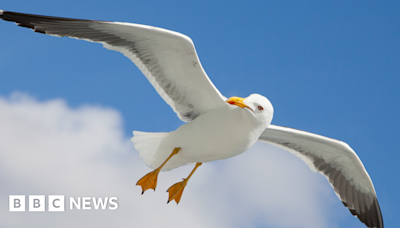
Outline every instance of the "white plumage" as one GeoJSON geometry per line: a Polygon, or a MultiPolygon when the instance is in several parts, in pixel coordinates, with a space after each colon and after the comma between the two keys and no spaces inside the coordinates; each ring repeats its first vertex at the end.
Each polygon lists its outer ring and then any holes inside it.
{"type": "Polygon", "coordinates": [[[168,133],[155,133],[153,138],[151,133],[135,132],[132,141],[146,165],[154,169],[159,167],[168,157],[173,149],[177,147],[181,148],[181,152],[174,156],[163,166],[162,170],[166,171],[189,163],[202,162],[200,163],[229,158],[244,152],[256,142],[260,135],[271,122],[273,114],[273,108],[270,102],[264,97],[257,94],[253,94],[244,101],[251,109],[245,108],[245,109],[225,103],[223,106],[199,116],[192,121],[180,127],[175,131],[168,133]],[[265,110],[258,110],[257,106],[262,106],[265,110]]]}

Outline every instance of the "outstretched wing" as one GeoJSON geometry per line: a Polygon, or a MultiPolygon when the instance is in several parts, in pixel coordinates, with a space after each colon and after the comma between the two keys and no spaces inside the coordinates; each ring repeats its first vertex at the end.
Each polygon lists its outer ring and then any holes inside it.
{"type": "Polygon", "coordinates": [[[311,170],[319,172],[326,177],[337,195],[346,207],[348,207],[352,214],[358,218],[369,227],[383,228],[383,222],[380,209],[372,182],[362,163],[356,154],[348,144],[337,140],[314,134],[294,129],[272,125],[270,125],[261,135],[259,139],[261,141],[270,144],[288,151],[302,159],[309,166],[311,170]]]}
{"type": "Polygon", "coordinates": [[[0,10],[0,18],[7,21],[15,22],[20,26],[30,28],[37,32],[62,37],[69,37],[86,40],[93,42],[102,43],[105,48],[120,52],[132,60],[147,78],[159,94],[172,108],[177,114],[180,119],[184,121],[190,121],[202,114],[215,109],[220,106],[226,105],[224,102],[226,98],[222,96],[210,80],[202,67],[193,43],[189,37],[179,33],[155,27],[129,23],[113,22],[52,17],[18,13],[0,10]]]}

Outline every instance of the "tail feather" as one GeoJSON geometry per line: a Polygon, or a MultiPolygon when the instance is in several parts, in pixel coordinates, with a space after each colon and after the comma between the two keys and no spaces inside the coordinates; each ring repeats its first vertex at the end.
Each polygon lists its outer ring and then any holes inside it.
{"type": "Polygon", "coordinates": [[[131,139],[131,141],[138,152],[139,156],[146,165],[154,169],[154,164],[153,164],[157,156],[156,157],[156,152],[159,146],[162,141],[168,134],[169,133],[151,133],[147,132],[133,131],[133,136],[131,139]]]}
{"type": "MultiPolygon", "coordinates": [[[[181,147],[178,145],[173,146],[163,142],[166,137],[174,132],[164,133],[151,133],[147,132],[133,131],[133,136],[131,139],[131,141],[138,152],[139,156],[146,165],[152,169],[158,168],[171,154],[173,150],[176,146],[181,147]]],[[[180,151],[179,153],[173,156],[163,167],[160,171],[168,171],[181,166],[194,163],[188,161],[182,154],[180,151]]]]}

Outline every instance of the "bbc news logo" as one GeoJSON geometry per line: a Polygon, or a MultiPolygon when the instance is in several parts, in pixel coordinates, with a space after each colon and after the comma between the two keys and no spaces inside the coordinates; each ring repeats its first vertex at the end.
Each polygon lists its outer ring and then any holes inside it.
{"type": "MultiPolygon", "coordinates": [[[[29,195],[26,202],[26,195],[9,195],[9,211],[21,212],[26,211],[26,206],[28,206],[28,211],[42,212],[46,211],[46,204],[48,211],[65,211],[65,195],[48,195],[47,201],[45,195],[29,195]]],[[[118,197],[106,197],[102,198],[90,197],[69,197],[69,202],[68,206],[69,210],[100,210],[116,210],[118,207],[118,197]]]]}

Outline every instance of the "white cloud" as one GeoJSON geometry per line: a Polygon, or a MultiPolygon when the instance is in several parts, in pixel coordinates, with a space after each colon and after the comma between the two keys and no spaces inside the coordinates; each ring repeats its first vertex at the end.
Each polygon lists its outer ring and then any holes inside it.
{"type": "Polygon", "coordinates": [[[173,202],[167,205],[167,188],[188,175],[192,167],[184,167],[160,174],[156,193],[151,190],[140,196],[141,189],[135,185],[137,180],[150,171],[139,159],[128,138],[124,136],[121,126],[121,116],[117,111],[102,107],[86,106],[75,109],[68,107],[62,99],[40,102],[26,95],[17,93],[8,98],[0,98],[0,187],[0,227],[205,227],[252,227],[256,226],[287,227],[327,227],[330,219],[326,214],[332,196],[323,192],[331,191],[323,178],[316,177],[298,158],[267,145],[257,144],[249,151],[228,161],[221,161],[205,164],[198,169],[186,188],[179,206],[173,202]],[[64,195],[68,198],[81,196],[118,197],[119,208],[115,211],[105,210],[67,210],[63,212],[8,212],[8,196],[17,194],[64,195]]]}

